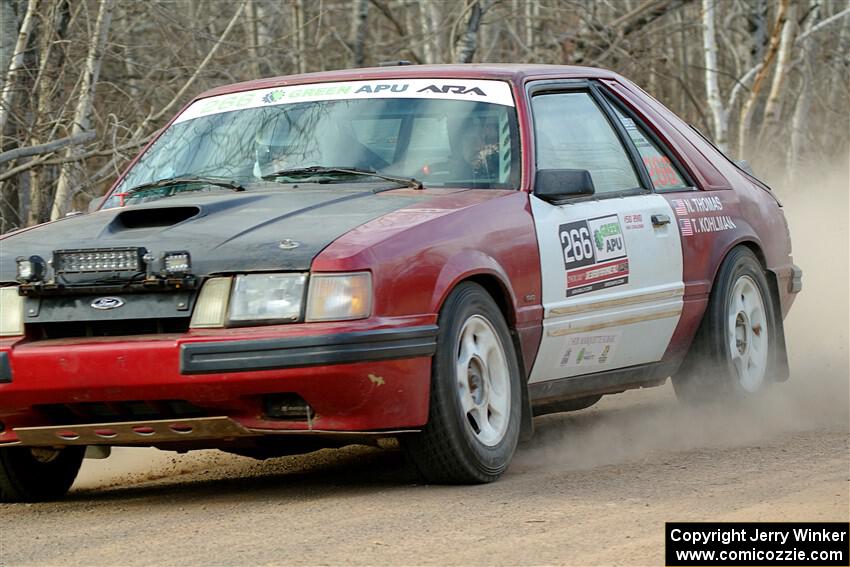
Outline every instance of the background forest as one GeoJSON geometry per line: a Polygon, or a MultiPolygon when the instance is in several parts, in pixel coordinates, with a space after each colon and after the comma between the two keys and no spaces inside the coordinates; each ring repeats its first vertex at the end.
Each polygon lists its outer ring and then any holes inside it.
{"type": "MultiPolygon", "coordinates": [[[[847,163],[850,132],[850,0],[121,0],[0,0],[0,232],[60,217],[73,209],[84,210],[90,198],[104,193],[128,162],[187,101],[208,87],[262,77],[371,65],[402,58],[413,63],[484,62],[549,63],[608,67],[630,78],[714,140],[735,159],[747,159],[770,180],[786,179],[813,163],[847,163]]],[[[800,178],[794,188],[816,194],[817,188],[800,178]]]]}

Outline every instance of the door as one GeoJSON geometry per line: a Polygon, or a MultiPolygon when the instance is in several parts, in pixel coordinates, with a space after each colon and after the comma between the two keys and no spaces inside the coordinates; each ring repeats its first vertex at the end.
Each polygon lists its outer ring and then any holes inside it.
{"type": "Polygon", "coordinates": [[[638,170],[633,160],[634,147],[624,146],[625,133],[601,98],[588,89],[557,92],[546,91],[531,98],[534,128],[537,169],[581,169],[589,171],[595,187],[595,196],[556,204],[531,196],[531,202],[541,259],[544,316],[543,335],[529,382],[539,382],[636,366],[661,360],[682,312],[682,250],[674,213],[665,199],[651,191],[645,170],[638,170]]]}

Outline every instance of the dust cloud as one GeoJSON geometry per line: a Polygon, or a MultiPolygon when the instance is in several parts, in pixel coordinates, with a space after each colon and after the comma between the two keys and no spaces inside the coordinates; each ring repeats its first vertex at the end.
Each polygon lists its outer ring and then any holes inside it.
{"type": "Polygon", "coordinates": [[[545,416],[537,420],[535,438],[518,453],[515,470],[556,467],[560,470],[583,469],[604,465],[655,459],[663,454],[702,448],[760,445],[796,432],[819,430],[850,432],[850,365],[848,361],[848,299],[848,232],[850,177],[848,164],[799,171],[792,185],[787,179],[767,179],[782,200],[792,233],[794,261],[804,270],[804,286],[784,323],[792,376],[788,382],[776,384],[757,405],[692,408],[677,403],[670,382],[661,388],[633,391],[606,397],[592,408],[578,412],[545,416]]]}
{"type": "MultiPolygon", "coordinates": [[[[538,417],[535,438],[519,450],[509,474],[544,468],[575,470],[619,463],[649,461],[677,452],[702,448],[760,445],[796,432],[817,430],[846,431],[850,428],[850,385],[848,356],[848,241],[848,165],[801,171],[793,187],[783,179],[767,179],[783,200],[792,233],[795,262],[804,270],[804,287],[785,322],[792,378],[775,386],[757,406],[693,409],[678,404],[670,385],[605,397],[596,406],[582,411],[538,417]]],[[[187,456],[150,449],[117,448],[108,460],[86,460],[74,489],[78,490],[122,485],[226,468],[239,476],[245,459],[214,451],[199,451],[187,456]]]]}
{"type": "Polygon", "coordinates": [[[113,449],[111,456],[106,459],[85,459],[74,486],[74,490],[81,490],[119,486],[152,481],[194,473],[217,470],[238,461],[249,461],[249,459],[228,454],[215,450],[193,451],[190,456],[170,451],[163,451],[153,448],[135,448],[119,447],[113,449]]]}

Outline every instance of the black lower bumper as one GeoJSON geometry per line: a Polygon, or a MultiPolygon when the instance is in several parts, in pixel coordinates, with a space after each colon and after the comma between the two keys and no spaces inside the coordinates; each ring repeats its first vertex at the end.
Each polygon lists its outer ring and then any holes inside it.
{"type": "Polygon", "coordinates": [[[191,343],[181,345],[180,364],[180,374],[202,374],[279,369],[417,357],[433,355],[436,349],[437,325],[394,329],[384,329],[316,336],[275,339],[247,340],[207,343],[191,343]]]}

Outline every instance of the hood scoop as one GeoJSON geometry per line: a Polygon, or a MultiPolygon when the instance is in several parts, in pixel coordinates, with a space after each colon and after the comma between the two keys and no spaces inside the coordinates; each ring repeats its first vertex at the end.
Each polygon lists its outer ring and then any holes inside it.
{"type": "Polygon", "coordinates": [[[202,211],[198,206],[183,206],[181,207],[164,207],[133,209],[123,211],[117,215],[112,222],[110,227],[112,232],[117,232],[125,230],[159,228],[169,227],[180,223],[196,216],[202,211]]]}

